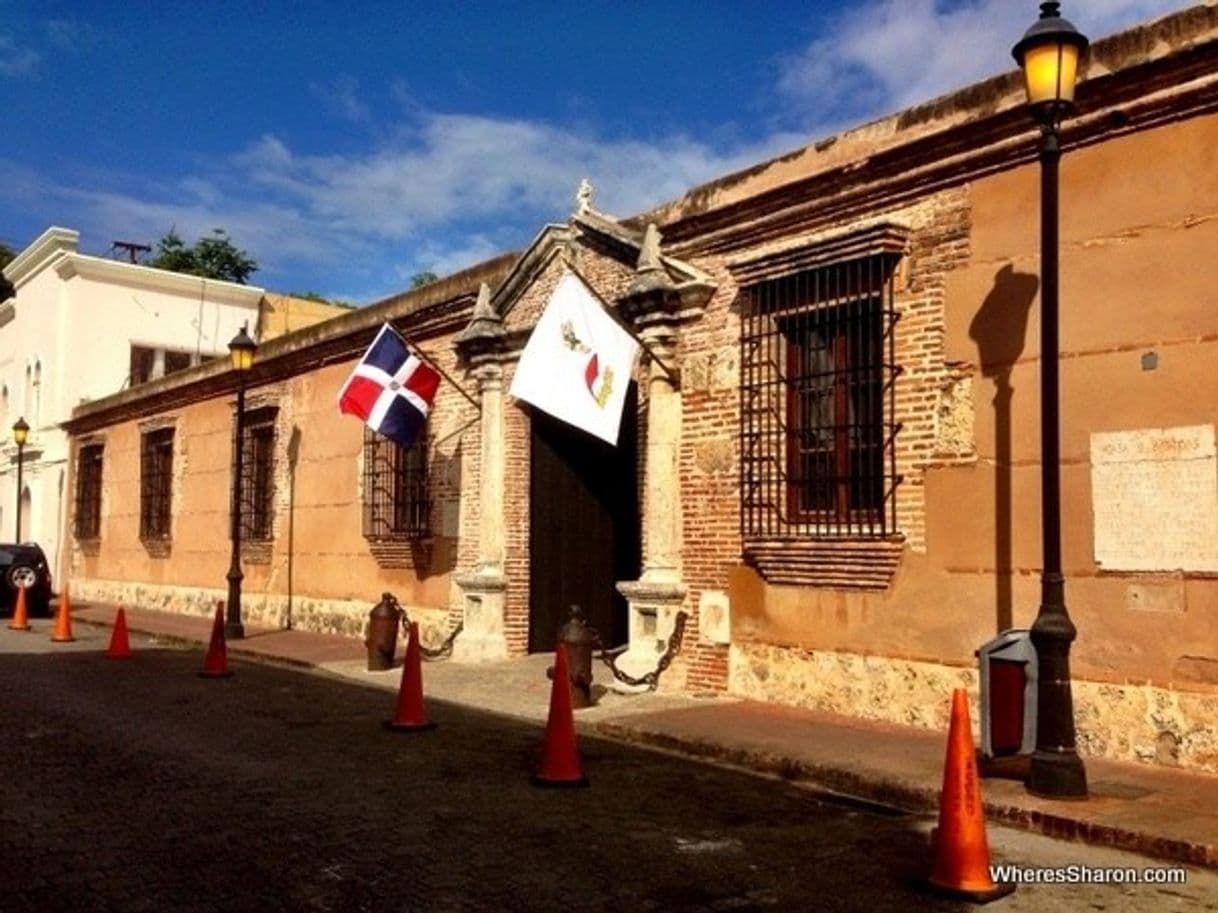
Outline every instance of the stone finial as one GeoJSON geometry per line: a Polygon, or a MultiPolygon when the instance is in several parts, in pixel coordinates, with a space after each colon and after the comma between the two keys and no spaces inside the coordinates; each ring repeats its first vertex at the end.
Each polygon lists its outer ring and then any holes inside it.
{"type": "Polygon", "coordinates": [[[590,211],[592,207],[592,201],[594,194],[594,189],[588,178],[582,178],[576,192],[577,210],[577,214],[584,214],[590,211]]]}
{"type": "Polygon", "coordinates": [[[489,320],[497,323],[501,323],[501,318],[495,311],[490,302],[490,292],[489,285],[483,281],[480,286],[472,316],[473,321],[482,320],[489,320]]]}
{"type": "Polygon", "coordinates": [[[660,247],[661,237],[657,226],[653,223],[648,223],[640,249],[636,270],[636,276],[626,294],[626,298],[635,298],[649,295],[656,292],[667,293],[674,291],[676,287],[661,259],[660,247]]]}
{"type": "Polygon", "coordinates": [[[647,223],[637,263],[637,271],[642,272],[652,270],[663,269],[660,259],[660,253],[661,235],[655,223],[647,223]]]}
{"type": "Polygon", "coordinates": [[[495,310],[491,303],[490,289],[486,283],[481,283],[470,322],[457,338],[457,343],[496,338],[503,335],[502,321],[501,317],[495,310]]]}

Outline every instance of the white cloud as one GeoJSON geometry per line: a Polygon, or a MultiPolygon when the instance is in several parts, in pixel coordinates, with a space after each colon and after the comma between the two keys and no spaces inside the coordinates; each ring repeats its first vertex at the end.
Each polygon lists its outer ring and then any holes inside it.
{"type": "MultiPolygon", "coordinates": [[[[833,122],[860,110],[872,117],[899,110],[1016,67],[1009,50],[1037,16],[1034,5],[1002,0],[961,0],[949,4],[938,0],[873,0],[853,6],[832,24],[831,33],[812,42],[804,51],[780,62],[779,89],[821,123],[833,122]]],[[[1189,0],[1093,0],[1087,3],[1066,4],[1062,12],[1082,32],[1093,38],[1190,6],[1189,0]]]]}
{"type": "Polygon", "coordinates": [[[694,184],[798,144],[803,139],[792,134],[771,136],[750,145],[723,151],[679,134],[649,140],[603,138],[590,133],[532,121],[457,114],[430,114],[400,128],[389,142],[358,155],[302,156],[294,154],[281,139],[265,136],[236,158],[252,182],[289,200],[304,211],[339,228],[387,238],[402,238],[453,221],[518,215],[533,218],[540,212],[551,218],[563,216],[573,208],[574,190],[581,178],[589,177],[598,189],[597,207],[626,215],[679,194],[694,184]]]}
{"type": "Polygon", "coordinates": [[[14,77],[23,77],[33,75],[41,58],[40,54],[32,49],[19,47],[8,35],[0,35],[0,75],[14,77]]]}
{"type": "Polygon", "coordinates": [[[150,186],[146,175],[118,176],[103,190],[90,181],[36,175],[23,168],[20,180],[0,189],[0,196],[37,199],[41,211],[72,213],[63,219],[97,244],[113,237],[159,239],[171,226],[189,240],[223,226],[264,268],[255,278],[290,275],[294,267],[336,274],[341,287],[322,290],[350,297],[350,288],[381,288],[396,277],[402,288],[416,271],[429,270],[444,275],[528,242],[544,222],[565,218],[575,207],[574,193],[581,178],[588,177],[598,190],[596,206],[625,216],[684,192],[690,186],[800,144],[800,136],[777,136],[725,151],[678,134],[651,140],[601,137],[589,132],[526,120],[431,113],[399,125],[387,140],[358,154],[302,155],[277,136],[267,134],[206,173],[179,176],[150,186]]]}
{"type": "Polygon", "coordinates": [[[331,84],[310,83],[310,90],[323,104],[331,114],[353,122],[362,122],[368,119],[370,113],[368,107],[359,97],[359,83],[354,77],[342,73],[331,84]]]}

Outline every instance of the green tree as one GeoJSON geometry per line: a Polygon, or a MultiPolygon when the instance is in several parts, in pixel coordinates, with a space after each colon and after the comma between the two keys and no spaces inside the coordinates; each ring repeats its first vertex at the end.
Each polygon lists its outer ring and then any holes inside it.
{"type": "Polygon", "coordinates": [[[288,295],[295,298],[312,301],[325,304],[329,304],[330,300],[316,291],[306,291],[304,292],[287,292],[288,295]]]}
{"type": "Polygon", "coordinates": [[[426,271],[415,273],[411,278],[410,289],[416,289],[436,281],[438,277],[434,272],[426,271]]]}
{"type": "Polygon", "coordinates": [[[156,253],[148,265],[157,268],[199,276],[245,284],[250,275],[258,269],[257,263],[243,250],[235,246],[225,231],[219,228],[213,230],[212,235],[201,238],[189,248],[173,228],[158,243],[156,253]]]}
{"type": "MultiPolygon", "coordinates": [[[[7,266],[16,256],[16,252],[6,245],[0,242],[0,270],[7,266]]],[[[4,301],[15,294],[15,290],[9,281],[0,272],[0,302],[4,301]]]]}

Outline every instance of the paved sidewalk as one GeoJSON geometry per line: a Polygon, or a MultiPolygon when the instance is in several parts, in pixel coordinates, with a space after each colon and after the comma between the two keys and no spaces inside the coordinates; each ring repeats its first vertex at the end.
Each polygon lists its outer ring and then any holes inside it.
{"type": "MultiPolygon", "coordinates": [[[[727,698],[700,699],[652,694],[625,696],[600,689],[596,706],[576,712],[581,730],[706,758],[807,783],[811,786],[915,812],[932,813],[938,807],[946,734],[727,698]]],[[[988,819],[1060,837],[1218,869],[1218,777],[1142,765],[1089,759],[1087,765],[1092,796],[1084,802],[1048,801],[1029,796],[1019,782],[987,778],[982,787],[988,819]]],[[[424,680],[429,701],[460,703],[527,719],[544,720],[548,706],[547,656],[478,665],[426,662],[424,680]]],[[[297,664],[390,690],[398,689],[401,671],[367,672],[364,644],[351,638],[296,631],[247,630],[246,639],[227,644],[230,655],[297,664]]],[[[167,613],[128,610],[128,628],[168,642],[207,643],[211,619],[167,613]]],[[[76,621],[112,625],[113,606],[82,604],[72,612],[76,621]]]]}

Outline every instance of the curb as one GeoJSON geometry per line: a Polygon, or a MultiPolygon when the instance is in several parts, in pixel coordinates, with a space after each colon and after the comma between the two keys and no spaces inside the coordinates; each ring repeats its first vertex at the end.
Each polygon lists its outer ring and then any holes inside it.
{"type": "MultiPolygon", "coordinates": [[[[803,782],[824,790],[914,814],[932,814],[937,812],[940,790],[880,774],[867,774],[841,765],[811,763],[780,754],[655,731],[613,721],[600,721],[592,727],[603,736],[648,747],[714,761],[796,782],[803,782]]],[[[1105,825],[1023,807],[1007,802],[982,800],[988,822],[1002,824],[1059,839],[1129,851],[1153,858],[1218,870],[1218,845],[1194,843],[1127,828],[1105,825]]]]}
{"type": "MultiPolygon", "coordinates": [[[[297,658],[280,656],[236,646],[230,641],[225,642],[226,654],[236,656],[248,661],[268,663],[289,666],[294,668],[324,671],[314,662],[297,658]]],[[[139,634],[167,644],[206,649],[208,640],[150,630],[128,622],[128,631],[132,634],[139,634]]],[[[101,628],[113,628],[113,623],[107,621],[74,617],[73,622],[101,628]]]]}

